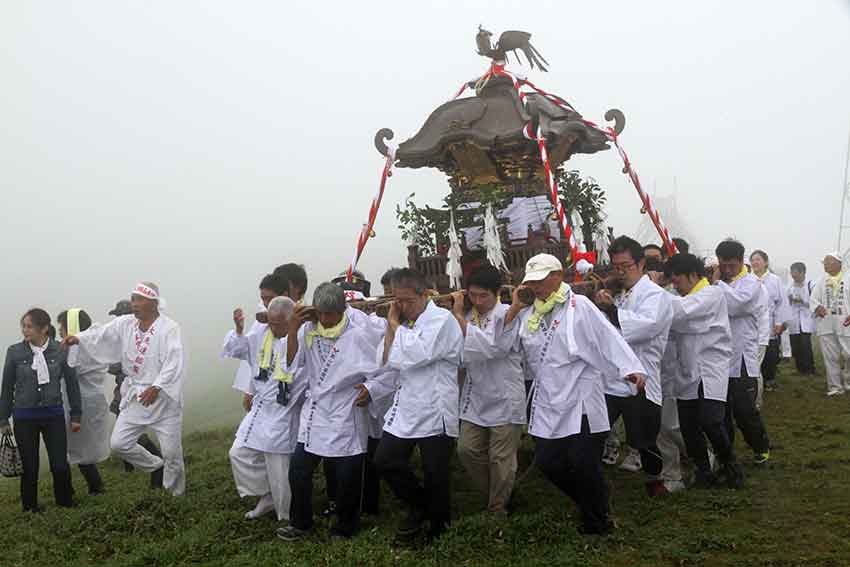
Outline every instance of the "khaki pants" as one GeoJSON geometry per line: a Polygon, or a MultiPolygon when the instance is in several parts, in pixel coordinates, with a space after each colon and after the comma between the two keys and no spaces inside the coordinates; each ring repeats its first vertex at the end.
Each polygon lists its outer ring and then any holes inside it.
{"type": "Polygon", "coordinates": [[[488,495],[488,511],[496,513],[505,513],[512,491],[517,469],[517,453],[522,431],[522,425],[510,424],[492,427],[484,427],[465,421],[461,421],[458,449],[459,458],[469,474],[481,491],[488,495]]]}

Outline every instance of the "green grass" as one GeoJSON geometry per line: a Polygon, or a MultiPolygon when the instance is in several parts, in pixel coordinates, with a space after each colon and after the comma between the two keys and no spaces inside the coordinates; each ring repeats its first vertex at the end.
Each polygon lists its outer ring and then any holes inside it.
{"type": "MultiPolygon", "coordinates": [[[[738,436],[737,445],[748,476],[745,490],[688,491],[652,501],[645,496],[640,475],[607,469],[612,489],[612,512],[619,529],[609,539],[585,539],[576,534],[576,512],[573,504],[533,470],[518,487],[516,512],[500,524],[478,512],[483,504],[456,461],[453,466],[455,520],[450,531],[433,546],[404,549],[392,547],[392,536],[399,509],[387,492],[382,502],[386,513],[351,542],[330,542],[325,521],[320,521],[315,536],[298,544],[285,544],[274,537],[275,522],[268,518],[252,523],[241,518],[253,502],[241,502],[235,492],[227,457],[233,429],[193,433],[185,441],[189,493],[181,500],[147,490],[145,475],[124,473],[118,463],[110,460],[103,468],[108,494],[95,498],[85,496],[81,476],[74,474],[80,506],[69,511],[53,507],[49,479],[42,480],[39,497],[47,510],[38,516],[20,513],[17,479],[0,480],[0,566],[99,565],[143,566],[198,565],[245,566],[272,565],[466,565],[699,566],[850,566],[850,396],[826,400],[824,379],[798,377],[786,363],[782,368],[781,391],[767,394],[765,416],[774,448],[770,465],[759,470],[748,464],[750,454],[738,436]]],[[[521,451],[521,471],[529,464],[532,447],[526,438],[521,451]]],[[[317,506],[324,500],[318,486],[317,506]]]]}

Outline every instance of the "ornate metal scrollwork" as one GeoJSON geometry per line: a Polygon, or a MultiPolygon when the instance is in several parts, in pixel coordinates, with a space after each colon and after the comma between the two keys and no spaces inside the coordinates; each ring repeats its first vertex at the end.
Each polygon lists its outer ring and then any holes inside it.
{"type": "Polygon", "coordinates": [[[623,112],[618,109],[610,109],[605,113],[604,117],[606,121],[614,121],[614,131],[617,135],[621,134],[625,127],[625,117],[623,112]]]}
{"type": "Polygon", "coordinates": [[[394,137],[394,133],[391,129],[387,128],[382,128],[375,134],[374,141],[375,146],[378,152],[382,155],[386,157],[389,151],[387,146],[385,140],[392,140],[394,137]]]}

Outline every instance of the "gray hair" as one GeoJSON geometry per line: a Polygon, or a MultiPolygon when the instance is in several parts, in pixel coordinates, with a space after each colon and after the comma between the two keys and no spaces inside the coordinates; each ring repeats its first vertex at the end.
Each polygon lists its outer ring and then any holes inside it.
{"type": "Polygon", "coordinates": [[[330,282],[326,282],[319,285],[313,292],[313,302],[316,309],[322,312],[336,312],[340,313],[345,311],[346,307],[346,303],[344,291],[338,286],[330,282]]]}
{"type": "Polygon", "coordinates": [[[267,308],[268,314],[270,316],[275,316],[282,315],[289,318],[295,309],[295,302],[289,298],[284,296],[277,296],[270,301],[267,308]]]}

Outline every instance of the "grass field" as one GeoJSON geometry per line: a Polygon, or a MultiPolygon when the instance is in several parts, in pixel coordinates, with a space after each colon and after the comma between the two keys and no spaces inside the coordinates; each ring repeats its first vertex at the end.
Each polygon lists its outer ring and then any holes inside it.
{"type": "MultiPolygon", "coordinates": [[[[432,546],[406,549],[393,548],[393,527],[400,513],[389,492],[383,496],[384,514],[351,542],[332,542],[327,536],[327,523],[320,521],[314,538],[295,544],[280,543],[274,536],[275,522],[269,518],[250,523],[241,517],[254,503],[240,501],[235,492],[227,457],[233,430],[219,430],[188,435],[185,444],[189,493],[180,500],[147,489],[144,475],[124,473],[118,463],[112,460],[103,467],[108,494],[95,498],[86,496],[81,476],[74,474],[80,505],[72,510],[57,509],[52,503],[49,480],[40,484],[40,500],[47,508],[42,515],[23,515],[20,510],[17,479],[0,479],[0,567],[67,565],[118,565],[122,566],[219,565],[229,567],[271,565],[445,565],[720,566],[850,566],[850,396],[826,399],[823,378],[800,378],[783,364],[780,391],[767,394],[765,416],[773,447],[770,465],[757,469],[748,464],[750,454],[738,436],[737,444],[747,475],[747,487],[739,493],[727,490],[690,491],[651,501],[645,496],[640,475],[610,469],[606,472],[612,487],[612,512],[618,528],[613,537],[589,539],[577,535],[575,506],[545,481],[535,469],[518,486],[515,511],[509,519],[497,523],[479,512],[483,502],[454,461],[454,522],[449,532],[432,546]]],[[[521,471],[530,463],[532,445],[525,439],[521,453],[521,471]]],[[[323,502],[322,490],[317,490],[317,506],[323,502]]]]}

